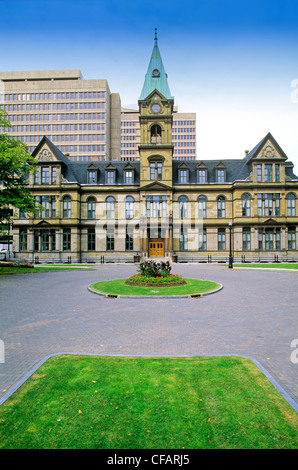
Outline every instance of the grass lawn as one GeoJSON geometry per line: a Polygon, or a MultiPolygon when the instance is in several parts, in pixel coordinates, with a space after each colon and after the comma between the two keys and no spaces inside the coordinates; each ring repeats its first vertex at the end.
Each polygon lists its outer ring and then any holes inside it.
{"type": "Polygon", "coordinates": [[[0,266],[0,275],[7,274],[33,273],[40,272],[58,271],[63,270],[69,270],[92,269],[92,267],[83,265],[73,265],[69,264],[71,265],[36,265],[32,268],[22,267],[16,267],[0,266]]]}
{"type": "Polygon", "coordinates": [[[278,269],[298,269],[298,263],[265,263],[263,264],[237,264],[233,266],[235,267],[248,268],[264,268],[273,269],[271,268],[278,269]]]}
{"type": "Polygon", "coordinates": [[[142,295],[158,296],[163,295],[167,296],[172,295],[188,295],[209,292],[219,288],[220,284],[210,281],[194,279],[185,279],[187,284],[179,286],[163,287],[159,285],[147,287],[145,286],[132,286],[124,284],[125,279],[117,279],[119,280],[106,281],[102,281],[95,283],[90,286],[92,289],[105,294],[130,295],[142,295]]]}
{"type": "Polygon", "coordinates": [[[199,449],[298,448],[298,429],[297,414],[253,363],[248,359],[236,357],[153,358],[70,356],[65,355],[49,359],[28,381],[0,406],[0,449],[32,448],[107,449],[199,449]]]}

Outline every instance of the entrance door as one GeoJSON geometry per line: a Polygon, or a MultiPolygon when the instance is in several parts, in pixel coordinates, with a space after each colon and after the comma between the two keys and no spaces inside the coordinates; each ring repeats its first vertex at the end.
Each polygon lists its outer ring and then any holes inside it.
{"type": "Polygon", "coordinates": [[[163,257],[164,255],[164,240],[160,239],[151,239],[149,242],[149,254],[148,252],[149,257],[163,257]]]}

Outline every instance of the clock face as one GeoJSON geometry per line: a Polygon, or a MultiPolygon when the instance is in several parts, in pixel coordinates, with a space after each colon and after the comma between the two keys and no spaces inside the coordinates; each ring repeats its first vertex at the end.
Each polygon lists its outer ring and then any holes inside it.
{"type": "Polygon", "coordinates": [[[153,104],[151,109],[152,109],[153,112],[156,113],[160,112],[161,108],[159,104],[153,104]]]}

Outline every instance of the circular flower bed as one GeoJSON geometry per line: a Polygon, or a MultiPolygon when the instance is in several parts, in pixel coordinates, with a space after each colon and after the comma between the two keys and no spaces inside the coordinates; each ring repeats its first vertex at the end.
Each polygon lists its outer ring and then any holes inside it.
{"type": "Polygon", "coordinates": [[[161,287],[165,287],[183,285],[187,283],[181,276],[173,274],[169,274],[165,276],[151,276],[147,274],[138,274],[132,276],[123,283],[134,286],[148,286],[148,287],[157,285],[161,287]]]}

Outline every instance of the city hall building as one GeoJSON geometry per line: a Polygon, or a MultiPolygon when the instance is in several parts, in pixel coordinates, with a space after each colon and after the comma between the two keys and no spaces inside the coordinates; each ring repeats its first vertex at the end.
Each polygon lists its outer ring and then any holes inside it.
{"type": "MultiPolygon", "coordinates": [[[[193,159],[180,161],[173,158],[173,141],[172,137],[174,105],[156,38],[139,101],[139,136],[138,159],[122,159],[120,154],[110,158],[100,161],[77,161],[64,153],[45,135],[32,152],[38,164],[36,174],[29,176],[29,188],[43,210],[34,215],[16,213],[13,225],[13,248],[16,257],[36,262],[137,262],[143,257],[166,257],[179,262],[195,261],[200,262],[227,261],[230,252],[237,261],[268,260],[272,261],[297,260],[298,194],[298,179],[295,175],[293,165],[270,132],[240,159],[213,160],[193,159]]],[[[120,130],[120,120],[115,129],[120,130]]]]}

